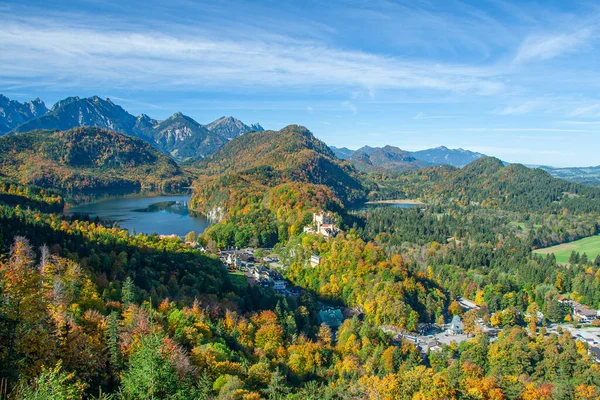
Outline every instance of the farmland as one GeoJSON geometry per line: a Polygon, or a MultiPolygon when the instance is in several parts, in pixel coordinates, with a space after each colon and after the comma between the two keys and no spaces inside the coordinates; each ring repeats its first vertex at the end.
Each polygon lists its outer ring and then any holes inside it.
{"type": "Polygon", "coordinates": [[[587,254],[588,258],[594,260],[600,253],[600,235],[593,236],[568,243],[566,243],[542,249],[535,250],[534,252],[538,254],[549,254],[554,253],[558,263],[568,263],[569,257],[573,251],[575,251],[581,254],[587,254]]]}

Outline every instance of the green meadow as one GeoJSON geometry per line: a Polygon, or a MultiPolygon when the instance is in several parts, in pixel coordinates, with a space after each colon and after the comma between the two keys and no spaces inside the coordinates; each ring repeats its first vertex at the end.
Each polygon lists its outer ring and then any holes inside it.
{"type": "Polygon", "coordinates": [[[247,286],[248,286],[247,278],[246,277],[243,273],[239,272],[229,272],[229,277],[233,284],[239,287],[243,288],[247,286]]]}
{"type": "Polygon", "coordinates": [[[594,236],[567,243],[562,244],[542,249],[535,250],[534,252],[538,254],[547,254],[554,253],[558,263],[567,263],[572,252],[575,251],[581,254],[587,254],[588,258],[594,260],[600,253],[600,235],[594,236]]]}

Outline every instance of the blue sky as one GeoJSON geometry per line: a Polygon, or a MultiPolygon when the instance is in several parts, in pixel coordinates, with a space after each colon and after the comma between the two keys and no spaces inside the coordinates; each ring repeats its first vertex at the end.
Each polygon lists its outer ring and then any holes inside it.
{"type": "Polygon", "coordinates": [[[248,123],[259,122],[266,128],[277,129],[292,123],[304,125],[328,144],[353,148],[391,144],[410,151],[435,146],[461,147],[496,156],[508,161],[559,166],[600,165],[600,68],[598,46],[600,35],[600,6],[597,2],[545,1],[360,1],[159,1],[22,1],[0,1],[0,93],[21,101],[39,97],[49,105],[69,95],[109,97],[133,114],[145,113],[162,120],[178,110],[205,124],[223,115],[232,115],[248,123]]]}

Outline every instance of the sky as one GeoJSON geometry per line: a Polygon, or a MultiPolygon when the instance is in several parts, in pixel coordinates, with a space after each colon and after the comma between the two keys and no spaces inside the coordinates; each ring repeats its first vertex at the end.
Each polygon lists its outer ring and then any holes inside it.
{"type": "Polygon", "coordinates": [[[592,1],[393,1],[389,0],[265,1],[122,1],[89,0],[69,1],[0,1],[0,92],[12,99],[26,101],[39,97],[49,106],[66,96],[97,96],[110,99],[135,115],[143,113],[162,120],[178,110],[204,124],[228,114],[248,123],[258,122],[267,129],[279,129],[290,124],[304,125],[326,144],[354,149],[364,146],[394,145],[408,151],[440,146],[474,150],[512,162],[558,166],[600,165],[600,127],[600,3],[592,1]]]}

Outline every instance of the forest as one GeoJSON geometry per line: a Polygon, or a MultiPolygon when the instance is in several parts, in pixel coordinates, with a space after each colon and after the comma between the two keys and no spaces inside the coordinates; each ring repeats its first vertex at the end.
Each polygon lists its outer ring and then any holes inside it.
{"type": "Polygon", "coordinates": [[[84,127],[63,131],[34,131],[0,137],[0,178],[25,185],[35,185],[47,188],[67,190],[138,188],[152,188],[160,190],[170,190],[189,185],[189,178],[171,158],[160,153],[147,143],[142,140],[104,129],[89,127],[84,127]]]}
{"type": "MultiPolygon", "coordinates": [[[[376,173],[366,176],[334,157],[311,133],[296,126],[281,130],[273,148],[260,133],[248,134],[243,146],[230,141],[223,153],[183,169],[197,176],[193,203],[196,209],[221,217],[198,240],[206,252],[187,245],[182,239],[132,233],[94,218],[61,216],[65,193],[5,177],[0,184],[0,376],[12,399],[458,399],[597,399],[600,395],[600,367],[587,345],[562,328],[551,334],[546,328],[555,323],[578,325],[563,298],[596,308],[600,305],[600,260],[574,253],[566,266],[531,250],[594,235],[600,232],[600,191],[555,179],[542,172],[501,165],[493,159],[483,159],[461,170],[443,167],[392,175],[376,173]],[[271,247],[287,268],[282,272],[291,283],[301,288],[297,296],[285,296],[269,287],[237,284],[217,257],[218,248],[248,246],[271,247]],[[412,342],[381,329],[387,325],[409,335],[427,325],[441,328],[457,314],[463,318],[467,341],[444,344],[436,351],[423,352],[412,342]],[[343,232],[331,238],[303,231],[317,211],[327,210],[343,232]],[[410,208],[354,207],[367,198],[419,198],[427,204],[410,208]],[[336,329],[320,322],[319,312],[324,304],[354,310],[336,329]],[[466,312],[456,299],[469,299],[479,307],[466,312]],[[486,335],[477,320],[497,329],[497,336],[486,335]],[[318,255],[320,264],[311,267],[309,260],[318,255]],[[260,156],[252,157],[252,147],[261,149],[260,156]],[[529,318],[541,311],[543,319],[529,318]]],[[[97,161],[74,156],[68,161],[78,166],[97,161]]],[[[101,168],[113,165],[109,157],[101,168]]]]}

